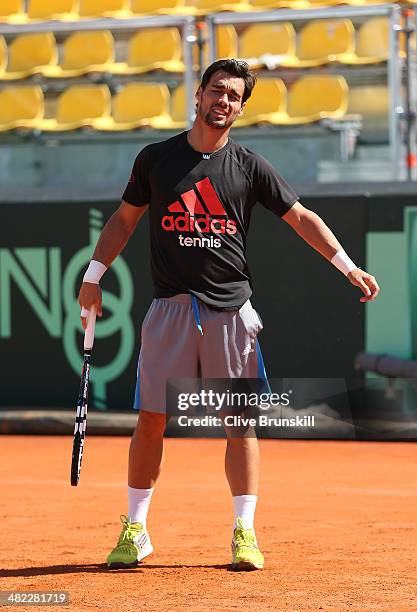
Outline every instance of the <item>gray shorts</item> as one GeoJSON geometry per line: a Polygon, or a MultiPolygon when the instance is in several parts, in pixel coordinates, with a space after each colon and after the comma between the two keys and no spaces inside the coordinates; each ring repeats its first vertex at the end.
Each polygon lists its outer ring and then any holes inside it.
{"type": "Polygon", "coordinates": [[[166,413],[166,384],[169,379],[256,378],[267,379],[257,335],[263,328],[262,322],[258,314],[253,308],[249,300],[238,310],[224,311],[215,310],[188,294],[179,294],[173,297],[154,299],[146,315],[142,325],[141,348],[138,362],[137,379],[134,408],[161,413],[166,413]]]}

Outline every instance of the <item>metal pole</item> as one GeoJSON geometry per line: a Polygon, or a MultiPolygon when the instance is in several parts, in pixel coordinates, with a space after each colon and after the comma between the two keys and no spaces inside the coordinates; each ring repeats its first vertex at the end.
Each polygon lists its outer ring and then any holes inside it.
{"type": "Polygon", "coordinates": [[[216,60],[217,56],[217,51],[216,30],[217,26],[215,24],[213,19],[209,15],[206,20],[208,31],[207,29],[210,58],[210,63],[212,63],[216,60]]]}
{"type": "Polygon", "coordinates": [[[182,27],[195,18],[189,17],[154,16],[145,18],[119,19],[90,19],[74,21],[62,22],[51,20],[18,25],[4,24],[0,23],[0,34],[7,36],[13,36],[24,33],[37,33],[44,32],[67,33],[75,31],[94,31],[108,29],[115,31],[135,31],[138,29],[160,27],[182,27]]]}
{"type": "Polygon", "coordinates": [[[183,25],[183,53],[185,68],[184,80],[186,96],[187,122],[190,127],[195,118],[194,98],[194,81],[193,58],[193,47],[196,41],[195,28],[195,22],[193,18],[189,18],[183,25]]]}
{"type": "Polygon", "coordinates": [[[197,39],[196,41],[198,52],[198,64],[200,77],[200,81],[203,75],[204,69],[204,53],[205,47],[207,43],[207,38],[205,34],[206,29],[206,25],[204,21],[200,21],[196,23],[196,35],[197,39]]]}
{"type": "Polygon", "coordinates": [[[411,48],[411,37],[415,29],[411,18],[415,12],[409,7],[405,7],[404,12],[404,33],[406,37],[405,42],[406,55],[404,68],[405,92],[405,113],[404,117],[406,125],[405,136],[406,151],[407,155],[406,157],[407,177],[409,181],[417,179],[417,164],[416,149],[417,145],[416,138],[416,116],[413,95],[412,49],[411,48]]]}
{"type": "Polygon", "coordinates": [[[400,104],[401,76],[401,68],[399,48],[398,32],[401,29],[400,16],[401,18],[400,7],[394,5],[391,10],[390,21],[389,55],[388,60],[388,84],[390,96],[389,123],[389,132],[390,156],[393,167],[395,180],[401,180],[402,158],[401,151],[402,147],[401,138],[401,122],[400,117],[403,112],[403,109],[400,104]]]}
{"type": "Polygon", "coordinates": [[[216,24],[247,24],[255,21],[263,23],[282,21],[304,21],[313,19],[365,17],[384,15],[390,15],[392,8],[392,4],[382,4],[356,7],[352,6],[341,6],[324,8],[304,9],[281,9],[273,11],[264,11],[249,13],[230,13],[226,12],[222,13],[214,14],[211,17],[216,24]]]}

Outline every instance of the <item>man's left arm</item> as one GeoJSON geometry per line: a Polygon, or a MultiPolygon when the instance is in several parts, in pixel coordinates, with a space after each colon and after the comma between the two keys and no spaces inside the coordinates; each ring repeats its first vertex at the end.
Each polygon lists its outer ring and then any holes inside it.
{"type": "Polygon", "coordinates": [[[320,217],[312,211],[306,208],[297,201],[282,217],[296,232],[300,236],[312,247],[344,273],[352,284],[359,287],[365,296],[360,298],[361,303],[375,300],[379,292],[379,287],[374,277],[356,266],[350,259],[333,233],[320,217]]]}

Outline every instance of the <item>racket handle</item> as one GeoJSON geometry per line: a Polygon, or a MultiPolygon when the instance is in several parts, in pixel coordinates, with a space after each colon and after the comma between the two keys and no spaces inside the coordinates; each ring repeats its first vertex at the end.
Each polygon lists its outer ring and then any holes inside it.
{"type": "Polygon", "coordinates": [[[85,330],[84,343],[84,350],[90,350],[93,348],[96,317],[96,309],[93,305],[90,310],[84,312],[88,313],[87,316],[87,326],[85,330]]]}

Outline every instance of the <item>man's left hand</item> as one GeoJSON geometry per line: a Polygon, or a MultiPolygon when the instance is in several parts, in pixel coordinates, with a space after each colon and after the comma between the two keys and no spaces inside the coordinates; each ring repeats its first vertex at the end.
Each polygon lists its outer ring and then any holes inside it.
{"type": "Polygon", "coordinates": [[[380,289],[376,281],[375,277],[360,269],[360,268],[356,268],[350,272],[347,277],[352,284],[359,287],[362,291],[365,296],[360,298],[360,302],[374,301],[379,293],[380,289]]]}

